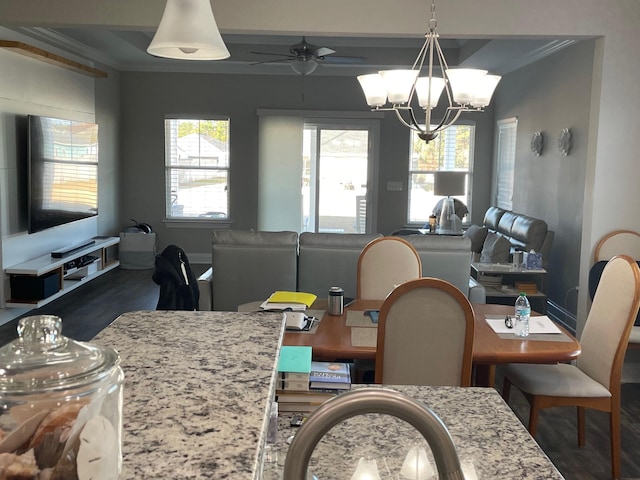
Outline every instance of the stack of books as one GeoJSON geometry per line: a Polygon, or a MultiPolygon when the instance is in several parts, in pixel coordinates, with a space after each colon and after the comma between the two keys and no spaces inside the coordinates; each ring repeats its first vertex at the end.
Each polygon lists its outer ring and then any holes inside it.
{"type": "Polygon", "coordinates": [[[532,295],[537,293],[538,292],[537,285],[535,282],[530,282],[519,281],[515,282],[515,289],[519,292],[524,292],[525,294],[532,295]]]}
{"type": "Polygon", "coordinates": [[[279,412],[310,413],[316,410],[321,404],[342,392],[350,390],[351,382],[350,363],[316,362],[311,362],[311,347],[282,346],[278,367],[279,375],[276,391],[276,397],[279,412]]]}
{"type": "Polygon", "coordinates": [[[318,389],[334,391],[336,394],[351,389],[351,364],[344,362],[322,362],[314,361],[311,363],[310,380],[310,389],[318,389]]]}

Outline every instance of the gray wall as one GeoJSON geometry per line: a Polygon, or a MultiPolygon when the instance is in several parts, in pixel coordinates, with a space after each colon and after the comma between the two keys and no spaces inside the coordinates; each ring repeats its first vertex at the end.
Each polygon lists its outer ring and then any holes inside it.
{"type": "MultiPolygon", "coordinates": [[[[121,218],[124,226],[133,218],[151,224],[158,234],[161,248],[170,243],[180,244],[187,252],[210,254],[210,224],[204,229],[186,225],[178,229],[164,225],[164,141],[163,122],[165,114],[227,114],[231,120],[230,143],[231,147],[230,198],[232,228],[240,229],[257,228],[258,118],[256,112],[258,108],[309,110],[312,117],[312,111],[368,111],[361,90],[355,77],[232,75],[155,73],[122,73],[122,193],[121,218]]],[[[377,231],[388,233],[405,225],[407,199],[406,190],[408,170],[409,133],[390,112],[381,121],[380,154],[377,201],[377,231]],[[387,181],[403,181],[403,192],[386,192],[387,181]]],[[[481,173],[483,180],[473,187],[474,218],[481,218],[488,204],[492,151],[493,116],[489,113],[469,114],[465,119],[477,121],[476,171],[481,173]]]]}
{"type": "Polygon", "coordinates": [[[578,281],[583,217],[583,204],[587,163],[587,140],[589,124],[593,65],[595,41],[588,39],[541,61],[521,69],[503,78],[496,93],[495,112],[497,119],[518,117],[513,210],[545,220],[555,233],[549,266],[550,271],[549,280],[550,299],[561,307],[566,307],[575,314],[576,291],[571,289],[579,285],[578,281]],[[573,145],[567,157],[562,157],[557,146],[558,135],[563,128],[571,128],[573,145]],[[530,143],[534,131],[542,131],[544,139],[544,149],[538,158],[531,152],[530,143]]]}
{"type": "MultiPolygon", "coordinates": [[[[258,108],[314,110],[340,110],[367,111],[355,77],[242,76],[232,75],[158,73],[122,73],[122,191],[121,220],[124,227],[131,217],[151,224],[158,234],[161,248],[173,242],[202,258],[210,253],[211,226],[174,228],[164,225],[163,121],[165,114],[226,114],[231,118],[231,169],[230,188],[232,228],[244,229],[257,227],[258,108]]],[[[486,208],[492,204],[491,186],[495,121],[516,115],[519,119],[514,210],[545,220],[556,233],[551,261],[550,299],[564,308],[568,290],[578,284],[578,278],[586,157],[586,141],[589,112],[594,41],[584,41],[553,56],[505,76],[500,83],[492,106],[485,113],[467,114],[465,118],[476,122],[476,143],[471,221],[480,224],[486,208]],[[569,156],[562,159],[556,146],[558,133],[564,126],[573,129],[574,146],[569,156]],[[530,137],[536,129],[544,132],[546,145],[543,154],[537,158],[530,152],[530,137]]],[[[407,200],[406,190],[409,138],[407,130],[388,112],[381,124],[377,203],[377,231],[386,234],[404,225],[407,200]],[[387,181],[402,181],[405,189],[401,192],[388,192],[385,188],[387,181]]],[[[569,309],[575,312],[575,295],[569,309]]]]}

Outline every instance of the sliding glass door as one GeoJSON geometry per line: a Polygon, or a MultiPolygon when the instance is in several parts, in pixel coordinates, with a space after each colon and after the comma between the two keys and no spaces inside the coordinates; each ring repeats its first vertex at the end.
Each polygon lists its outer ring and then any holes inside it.
{"type": "Polygon", "coordinates": [[[302,175],[303,217],[302,231],[345,233],[364,233],[372,229],[368,220],[370,210],[367,205],[372,167],[372,154],[373,125],[366,121],[348,121],[342,120],[330,121],[324,118],[322,123],[305,121],[303,140],[303,171],[302,175]]]}

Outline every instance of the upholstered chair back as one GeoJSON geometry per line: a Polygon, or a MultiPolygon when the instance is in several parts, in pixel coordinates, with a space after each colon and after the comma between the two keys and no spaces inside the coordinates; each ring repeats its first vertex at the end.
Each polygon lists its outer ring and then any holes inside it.
{"type": "Polygon", "coordinates": [[[580,339],[582,353],[575,364],[589,376],[609,389],[619,388],[621,370],[633,322],[636,317],[640,300],[640,270],[635,261],[627,256],[623,255],[612,258],[603,270],[599,285],[595,293],[586,323],[580,339]]]}
{"type": "Polygon", "coordinates": [[[443,280],[427,277],[407,282],[395,289],[384,302],[380,310],[379,319],[375,368],[376,383],[400,385],[424,385],[469,386],[471,381],[474,316],[471,305],[465,295],[453,285],[443,280]]]}
{"type": "Polygon", "coordinates": [[[420,278],[422,274],[420,257],[414,247],[401,237],[381,237],[370,242],[364,247],[358,259],[357,272],[357,298],[363,299],[382,300],[397,286],[409,280],[420,278]]]}

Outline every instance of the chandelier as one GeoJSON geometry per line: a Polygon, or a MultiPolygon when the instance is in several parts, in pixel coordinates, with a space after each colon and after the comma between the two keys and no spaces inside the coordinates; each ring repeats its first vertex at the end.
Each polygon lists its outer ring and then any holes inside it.
{"type": "Polygon", "coordinates": [[[375,74],[362,75],[357,77],[364,92],[367,103],[374,111],[394,111],[401,122],[407,127],[418,132],[418,136],[427,143],[436,138],[440,132],[454,124],[463,112],[481,112],[489,103],[501,76],[488,75],[486,70],[463,68],[449,68],[438,40],[437,25],[435,14],[435,0],[432,0],[429,30],[425,35],[425,41],[411,69],[389,70],[380,71],[375,74]],[[437,105],[444,89],[446,93],[448,105],[442,119],[435,126],[431,125],[432,110],[437,105]],[[412,105],[415,94],[419,105],[425,112],[424,125],[418,124],[412,105]]]}

